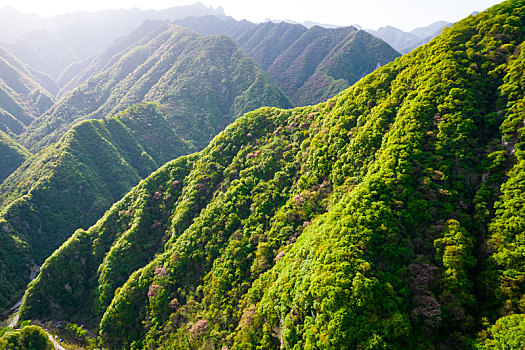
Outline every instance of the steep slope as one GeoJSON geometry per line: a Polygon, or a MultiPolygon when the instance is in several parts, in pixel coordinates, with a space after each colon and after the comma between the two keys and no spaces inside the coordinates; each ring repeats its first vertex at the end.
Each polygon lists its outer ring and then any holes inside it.
{"type": "Polygon", "coordinates": [[[247,52],[257,62],[267,71],[274,61],[306,32],[307,28],[301,25],[295,25],[283,22],[279,23],[267,22],[258,25],[250,31],[245,32],[234,38],[247,52]]]}
{"type": "Polygon", "coordinates": [[[175,157],[188,153],[188,147],[172,130],[160,109],[153,104],[135,106],[113,117],[98,121],[91,120],[78,124],[56,144],[49,147],[24,163],[0,187],[0,201],[2,210],[0,216],[0,235],[3,243],[0,253],[2,282],[0,286],[0,310],[15,302],[28,282],[31,268],[42,263],[76,228],[91,226],[115,201],[160,165],[175,157]]]}
{"type": "Polygon", "coordinates": [[[28,151],[18,144],[11,138],[6,134],[0,130],[0,185],[4,180],[5,178],[19,167],[30,155],[28,151]]]}
{"type": "Polygon", "coordinates": [[[23,144],[34,150],[54,142],[77,121],[85,119],[101,118],[143,101],[158,102],[166,107],[168,120],[182,138],[191,139],[199,149],[204,147],[211,138],[242,113],[263,106],[290,106],[289,101],[279,89],[275,87],[263,71],[235,43],[225,36],[213,36],[203,37],[192,31],[175,25],[165,24],[155,28],[138,42],[111,57],[111,66],[90,78],[83,84],[67,95],[49,111],[31,125],[21,139],[23,144]]]}
{"type": "Polygon", "coordinates": [[[336,28],[325,28],[318,26],[308,28],[299,24],[266,22],[256,25],[246,21],[236,21],[228,17],[207,16],[199,18],[186,18],[174,22],[203,34],[221,33],[227,35],[240,44],[243,48],[260,66],[266,70],[272,79],[287,95],[295,106],[302,106],[321,102],[345,89],[370,72],[396,58],[398,53],[381,40],[352,27],[336,28]]]}
{"type": "Polygon", "coordinates": [[[203,152],[168,163],[130,192],[87,231],[79,230],[47,260],[25,294],[21,309],[21,318],[64,317],[96,326],[105,348],[227,348],[231,349],[276,348],[462,348],[474,345],[490,348],[505,344],[523,348],[525,273],[523,267],[524,190],[523,146],[524,80],[525,0],[510,0],[454,25],[430,43],[375,71],[341,94],[321,105],[287,110],[264,108],[244,115],[215,138],[203,152]]]}
{"type": "Polygon", "coordinates": [[[293,103],[299,106],[317,103],[333,96],[354,83],[376,68],[385,64],[397,57],[398,53],[384,42],[363,31],[359,31],[352,27],[329,29],[318,27],[312,27],[299,38],[285,51],[276,59],[268,69],[268,74],[285,93],[289,96],[293,103]]]}
{"type": "Polygon", "coordinates": [[[20,134],[35,118],[39,116],[52,106],[54,101],[52,93],[56,91],[56,86],[49,77],[33,71],[19,60],[10,52],[0,45],[0,130],[15,134],[20,134]],[[46,88],[50,89],[51,93],[46,88]]]}

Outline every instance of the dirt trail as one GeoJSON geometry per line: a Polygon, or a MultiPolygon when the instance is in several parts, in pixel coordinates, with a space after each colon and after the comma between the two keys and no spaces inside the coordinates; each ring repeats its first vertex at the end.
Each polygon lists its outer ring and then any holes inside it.
{"type": "Polygon", "coordinates": [[[44,331],[48,336],[48,337],[51,341],[52,342],[55,349],[60,350],[66,350],[65,348],[61,346],[61,344],[50,334],[46,332],[48,331],[44,331]]]}

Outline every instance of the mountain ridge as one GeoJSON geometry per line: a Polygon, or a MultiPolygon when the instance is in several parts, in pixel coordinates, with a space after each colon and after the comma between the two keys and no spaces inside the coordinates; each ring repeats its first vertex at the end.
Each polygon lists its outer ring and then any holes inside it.
{"type": "Polygon", "coordinates": [[[165,23],[149,36],[138,35],[139,44],[119,52],[105,71],[91,78],[52,108],[50,114],[38,118],[44,134],[52,129],[45,116],[59,117],[51,120],[65,132],[56,144],[53,139],[39,139],[42,149],[23,164],[0,184],[0,219],[4,224],[0,226],[0,235],[9,242],[0,253],[4,262],[0,268],[3,288],[0,292],[0,308],[6,308],[20,294],[29,277],[29,269],[35,264],[40,265],[49,254],[63,243],[70,231],[81,227],[87,228],[117,200],[151,172],[169,160],[199,149],[232,120],[245,111],[267,104],[291,106],[282,92],[274,86],[266,75],[235,43],[225,36],[202,37],[187,29],[165,23]],[[137,104],[150,100],[157,104],[137,104]],[[97,120],[88,119],[87,113],[98,118],[97,120]]]}
{"type": "Polygon", "coordinates": [[[27,64],[33,64],[36,69],[43,69],[43,72],[55,77],[68,65],[76,61],[81,61],[99,53],[119,37],[126,35],[137,27],[145,20],[154,19],[171,20],[193,15],[197,16],[211,14],[224,17],[224,10],[220,8],[215,9],[207,7],[199,2],[189,5],[178,6],[160,10],[141,10],[137,8],[114,10],[104,10],[95,12],[77,11],[45,18],[32,13],[22,13],[15,9],[6,7],[0,9],[0,20],[4,25],[5,34],[1,38],[11,44],[17,45],[19,50],[31,51],[31,55],[23,54],[17,55],[27,64]],[[63,46],[70,54],[59,51],[56,57],[49,50],[50,44],[63,46]],[[50,38],[46,41],[46,45],[42,45],[42,40],[35,35],[43,30],[47,31],[50,38]],[[46,59],[36,61],[32,55],[38,55],[46,59]],[[25,37],[26,43],[20,42],[25,37]]]}
{"type": "Polygon", "coordinates": [[[54,100],[53,94],[48,91],[44,86],[54,91],[57,87],[48,76],[31,69],[19,60],[8,50],[0,45],[0,130],[15,135],[22,133],[29,124],[47,110],[53,104],[54,100]]]}
{"type": "Polygon", "coordinates": [[[243,47],[246,51],[269,75],[297,107],[321,102],[347,88],[379,65],[383,65],[397,57],[398,53],[381,40],[367,34],[352,27],[325,28],[318,26],[308,28],[299,24],[266,22],[257,25],[246,21],[236,21],[230,17],[219,18],[212,16],[197,18],[185,18],[174,23],[190,28],[202,34],[211,34],[222,33],[229,36],[243,47]],[[337,47],[340,52],[335,53],[337,47]]]}
{"type": "Polygon", "coordinates": [[[416,28],[408,32],[406,32],[398,28],[391,26],[385,26],[376,30],[364,29],[369,33],[385,41],[395,49],[402,54],[408,53],[414,49],[428,42],[441,33],[442,29],[450,26],[452,23],[445,21],[437,21],[425,27],[416,28]]]}
{"type": "Polygon", "coordinates": [[[232,40],[224,36],[202,37],[188,29],[168,24],[162,24],[143,37],[139,37],[138,42],[114,55],[108,68],[92,76],[66,96],[47,113],[32,124],[21,138],[21,142],[35,149],[52,142],[77,120],[99,118],[111,114],[142,101],[158,102],[167,105],[172,104],[170,122],[179,124],[181,136],[187,138],[189,130],[193,131],[192,137],[199,147],[203,147],[210,136],[215,134],[241,113],[259,106],[260,101],[265,100],[264,104],[290,106],[287,98],[273,85],[269,79],[242,51],[232,40]],[[201,119],[203,125],[187,124],[183,118],[187,115],[193,115],[201,119]],[[225,68],[221,70],[214,70],[209,67],[215,64],[225,68]],[[198,48],[210,56],[205,57],[197,52],[198,48]],[[198,79],[202,85],[198,90],[195,85],[198,79]],[[224,92],[218,91],[217,85],[226,88],[224,92]],[[234,72],[232,67],[237,67],[243,71],[234,72]],[[212,79],[216,85],[211,86],[212,79]],[[174,86],[169,88],[168,83],[174,86]]]}

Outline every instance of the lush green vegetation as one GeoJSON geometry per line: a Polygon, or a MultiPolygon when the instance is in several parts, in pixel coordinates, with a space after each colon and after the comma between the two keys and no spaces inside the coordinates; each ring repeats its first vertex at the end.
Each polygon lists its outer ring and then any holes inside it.
{"type": "Polygon", "coordinates": [[[80,120],[93,117],[100,118],[131,105],[128,109],[102,121],[91,120],[76,125],[57,144],[52,144],[18,167],[22,161],[14,164],[12,152],[5,153],[6,161],[1,167],[6,176],[17,170],[0,185],[0,237],[6,242],[0,249],[0,310],[9,307],[20,297],[31,274],[75,229],[88,227],[138,182],[167,161],[205,146],[209,140],[235,118],[245,112],[263,105],[290,106],[289,101],[279,89],[274,86],[264,72],[231,40],[222,36],[202,37],[186,29],[168,24],[160,25],[151,22],[144,25],[128,37],[117,42],[98,58],[94,59],[91,68],[99,63],[108,66],[50,109],[52,110],[29,126],[37,130],[35,134],[25,134],[40,139],[30,146],[37,149],[48,143],[80,120]],[[144,100],[155,100],[158,104],[135,105],[144,100]]]}
{"type": "Polygon", "coordinates": [[[5,178],[19,167],[30,155],[28,151],[18,144],[11,138],[6,134],[0,130],[0,183],[2,183],[5,178]]]}
{"type": "MultiPolygon", "coordinates": [[[[290,103],[284,94],[275,86],[264,72],[230,39],[224,36],[213,36],[203,37],[188,29],[165,23],[142,35],[131,34],[138,40],[111,56],[110,63],[67,95],[42,117],[34,121],[22,136],[21,143],[31,150],[40,149],[56,141],[76,122],[87,119],[98,119],[123,110],[137,103],[147,101],[160,103],[165,109],[168,122],[181,138],[191,140],[199,148],[205,147],[209,140],[236,118],[246,112],[262,106],[290,107],[290,103]]],[[[107,60],[94,60],[102,64],[108,64],[107,60]]],[[[116,45],[107,50],[113,51],[120,46],[116,45]]]]}
{"type": "MultiPolygon", "coordinates": [[[[46,297],[25,308],[24,313],[38,313],[49,315],[59,313],[67,315],[79,320],[94,321],[95,311],[92,296],[94,288],[98,289],[100,309],[111,301],[111,297],[116,287],[120,286],[128,278],[130,273],[150,261],[163,246],[169,237],[169,230],[164,224],[171,214],[171,208],[181,200],[180,196],[184,187],[184,181],[192,167],[195,156],[187,156],[168,163],[149,177],[147,181],[143,181],[126,196],[106,213],[101,221],[87,231],[79,230],[50,257],[46,261],[45,266],[51,270],[37,277],[37,285],[51,277],[52,284],[48,284],[45,290],[33,289],[32,296],[47,294],[46,297]],[[105,269],[99,279],[93,279],[102,263],[108,260],[107,256],[113,256],[108,262],[113,268],[105,269]],[[66,265],[70,265],[71,271],[61,269],[66,265]],[[72,271],[76,280],[68,280],[72,271]],[[114,260],[119,260],[119,265],[113,265],[114,260]],[[51,271],[56,268],[60,270],[51,271]]],[[[192,220],[189,216],[185,221],[192,220]]]]}
{"type": "Polygon", "coordinates": [[[9,328],[0,329],[0,348],[7,350],[52,350],[54,347],[47,335],[40,327],[32,325],[26,325],[17,331],[9,328]]]}
{"type": "Polygon", "coordinates": [[[78,325],[74,323],[68,323],[66,327],[66,332],[72,337],[80,344],[84,347],[88,347],[90,349],[97,349],[96,339],[90,337],[89,331],[78,325]]]}
{"type": "Polygon", "coordinates": [[[525,161],[523,155],[524,76],[525,0],[509,0],[480,14],[464,19],[424,46],[375,71],[338,96],[320,105],[287,110],[266,107],[244,115],[222,132],[203,151],[169,162],[133,189],[88,230],[79,230],[46,261],[38,277],[29,285],[21,307],[21,318],[66,317],[96,328],[105,348],[227,348],[231,349],[276,348],[376,349],[439,348],[523,348],[524,304],[525,161]]]}
{"type": "Polygon", "coordinates": [[[41,73],[34,71],[24,64],[14,56],[4,47],[0,46],[0,130],[12,134],[19,134],[23,132],[26,126],[52,106],[54,100],[52,93],[56,93],[56,84],[47,76],[41,73]]]}
{"type": "Polygon", "coordinates": [[[86,228],[93,224],[105,211],[143,178],[170,159],[187,153],[191,150],[169,127],[167,120],[156,104],[137,105],[110,118],[88,121],[78,124],[57,143],[29,159],[12,174],[0,187],[0,199],[4,205],[0,217],[0,236],[3,243],[0,247],[0,280],[0,309],[10,306],[19,299],[29,279],[31,268],[41,263],[70,236],[71,232],[80,227],[86,228]]]}
{"type": "Polygon", "coordinates": [[[51,132],[51,138],[40,139],[38,144],[42,145],[87,116],[100,117],[129,105],[133,106],[103,121],[90,120],[76,125],[58,142],[37,153],[19,167],[21,159],[15,165],[11,152],[5,154],[6,162],[1,166],[6,175],[13,174],[0,185],[0,236],[6,242],[0,249],[0,310],[11,306],[21,295],[33,271],[77,228],[87,228],[140,180],[169,160],[203,147],[221,130],[238,115],[262,105],[291,106],[286,97],[235,43],[223,36],[202,37],[186,29],[167,24],[146,23],[136,32],[118,42],[92,63],[102,62],[107,65],[108,55],[114,52],[112,60],[106,70],[92,78],[58,103],[50,112],[31,125],[39,130],[38,138],[51,132]],[[157,100],[159,104],[135,105],[142,100],[157,100]],[[58,126],[59,131],[53,134],[51,125],[58,126]]]}

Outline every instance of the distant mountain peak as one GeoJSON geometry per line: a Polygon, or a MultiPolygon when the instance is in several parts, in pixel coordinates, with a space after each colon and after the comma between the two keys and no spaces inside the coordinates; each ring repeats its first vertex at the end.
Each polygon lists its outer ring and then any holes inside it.
{"type": "Polygon", "coordinates": [[[421,45],[429,41],[440,33],[442,28],[452,25],[450,22],[442,21],[437,21],[425,27],[416,28],[409,32],[404,31],[391,25],[383,26],[376,30],[365,29],[366,31],[375,36],[384,40],[400,53],[405,53],[409,52],[416,47],[421,45]]]}

